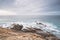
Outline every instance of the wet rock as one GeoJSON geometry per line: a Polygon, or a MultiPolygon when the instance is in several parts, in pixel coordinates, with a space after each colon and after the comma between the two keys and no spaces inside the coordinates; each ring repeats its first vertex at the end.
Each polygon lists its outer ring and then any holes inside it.
{"type": "Polygon", "coordinates": [[[26,27],[28,29],[23,29],[24,32],[31,32],[35,33],[36,31],[36,30],[32,28],[26,27]]]}
{"type": "Polygon", "coordinates": [[[47,40],[60,40],[60,39],[59,39],[56,37],[46,37],[47,40]]]}
{"type": "Polygon", "coordinates": [[[21,30],[23,27],[23,25],[15,24],[11,24],[14,26],[10,29],[19,30],[21,30]]]}
{"type": "Polygon", "coordinates": [[[43,23],[42,23],[37,23],[35,24],[44,25],[43,23]]]}
{"type": "Polygon", "coordinates": [[[44,38],[49,37],[56,37],[56,36],[48,32],[40,31],[35,33],[38,34],[44,37],[44,38]]]}

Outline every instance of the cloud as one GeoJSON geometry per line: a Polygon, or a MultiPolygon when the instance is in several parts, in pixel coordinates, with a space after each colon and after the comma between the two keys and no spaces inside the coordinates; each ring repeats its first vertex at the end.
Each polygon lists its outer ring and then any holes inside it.
{"type": "Polygon", "coordinates": [[[14,5],[14,0],[0,0],[0,7],[5,7],[14,5]]]}
{"type": "Polygon", "coordinates": [[[17,14],[10,11],[2,10],[0,10],[0,14],[1,13],[0,15],[13,15],[17,15],[17,14]]]}
{"type": "MultiPolygon", "coordinates": [[[[43,14],[48,15],[46,14],[50,15],[51,14],[52,16],[52,13],[55,14],[60,13],[56,11],[60,11],[60,1],[58,0],[0,0],[0,9],[11,11],[12,11],[19,15],[45,15],[43,14]],[[57,13],[55,13],[55,12],[56,12],[57,13]]],[[[59,15],[60,14],[58,14],[58,15],[59,15]]]]}

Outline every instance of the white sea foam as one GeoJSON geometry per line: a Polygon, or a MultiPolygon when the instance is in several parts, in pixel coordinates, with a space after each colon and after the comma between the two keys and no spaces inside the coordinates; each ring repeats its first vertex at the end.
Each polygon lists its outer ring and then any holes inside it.
{"type": "Polygon", "coordinates": [[[9,28],[13,27],[11,25],[15,23],[16,24],[22,24],[24,26],[23,29],[27,29],[25,28],[28,27],[37,28],[42,30],[45,31],[58,35],[60,35],[60,31],[56,28],[58,27],[54,25],[54,24],[46,22],[38,21],[36,22],[29,23],[21,22],[10,22],[2,25],[4,26],[1,27],[5,28],[9,27],[9,28]],[[38,23],[43,23],[41,24],[36,24],[38,23]]]}

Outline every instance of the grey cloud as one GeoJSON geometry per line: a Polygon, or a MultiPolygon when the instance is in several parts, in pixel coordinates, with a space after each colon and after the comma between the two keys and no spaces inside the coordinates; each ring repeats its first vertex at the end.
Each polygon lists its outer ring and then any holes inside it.
{"type": "Polygon", "coordinates": [[[6,7],[9,6],[7,7],[12,6],[14,5],[14,0],[0,0],[0,7],[6,7]]]}
{"type": "Polygon", "coordinates": [[[1,9],[12,11],[17,13],[18,14],[23,14],[21,15],[26,14],[35,14],[33,15],[38,14],[38,15],[41,14],[49,14],[49,15],[53,13],[54,15],[54,13],[57,14],[58,13],[59,14],[58,10],[59,12],[60,10],[60,0],[0,0],[0,9],[2,5],[3,8],[1,9]],[[7,6],[8,6],[8,7],[7,8],[7,6]]]}

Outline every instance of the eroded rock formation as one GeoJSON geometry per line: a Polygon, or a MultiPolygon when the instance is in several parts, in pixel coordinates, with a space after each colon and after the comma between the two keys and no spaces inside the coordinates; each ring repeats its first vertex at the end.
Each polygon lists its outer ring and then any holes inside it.
{"type": "Polygon", "coordinates": [[[23,27],[23,25],[15,24],[14,24],[13,28],[9,29],[3,28],[0,27],[0,40],[60,40],[59,38],[58,38],[54,35],[48,32],[44,32],[43,30],[35,28],[31,28],[33,27],[21,30],[23,27]],[[12,31],[12,29],[13,29],[13,30],[12,31]]]}

